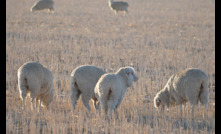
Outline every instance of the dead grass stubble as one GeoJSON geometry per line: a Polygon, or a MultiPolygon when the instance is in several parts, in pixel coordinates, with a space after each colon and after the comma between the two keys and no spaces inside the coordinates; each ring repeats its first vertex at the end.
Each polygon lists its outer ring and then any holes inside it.
{"type": "Polygon", "coordinates": [[[55,1],[55,10],[53,14],[46,11],[32,13],[28,11],[33,1],[23,0],[15,3],[13,0],[7,0],[6,3],[6,112],[6,133],[98,133],[177,133],[190,133],[193,131],[199,133],[215,133],[215,32],[215,5],[213,0],[208,1],[192,0],[180,1],[182,0],[148,0],[127,1],[130,5],[128,15],[115,15],[110,10],[107,2],[91,1],[82,0],[80,1],[55,1]],[[139,78],[138,82],[134,84],[134,87],[129,89],[119,109],[119,119],[112,118],[109,123],[103,116],[100,116],[93,108],[90,114],[79,100],[76,111],[73,115],[71,111],[70,92],[70,75],[73,69],[78,66],[84,64],[90,64],[98,66],[108,72],[114,72],[122,66],[128,65],[134,67],[138,74],[139,78]],[[200,105],[196,109],[195,116],[196,122],[193,129],[191,125],[190,113],[191,107],[187,104],[182,118],[184,121],[184,125],[179,125],[179,107],[175,107],[169,111],[165,111],[165,120],[162,118],[161,114],[157,112],[153,105],[153,99],[156,93],[163,88],[170,76],[174,73],[188,67],[193,67],[203,69],[208,75],[210,80],[209,105],[207,112],[207,116],[203,118],[204,107],[200,105]],[[37,61],[46,66],[51,70],[54,76],[54,87],[57,93],[57,98],[52,105],[51,111],[47,111],[43,109],[41,114],[30,110],[30,100],[26,98],[27,108],[26,112],[21,110],[22,101],[19,97],[17,85],[17,70],[25,61],[37,61]],[[82,5],[89,7],[85,9],[82,5]]]}

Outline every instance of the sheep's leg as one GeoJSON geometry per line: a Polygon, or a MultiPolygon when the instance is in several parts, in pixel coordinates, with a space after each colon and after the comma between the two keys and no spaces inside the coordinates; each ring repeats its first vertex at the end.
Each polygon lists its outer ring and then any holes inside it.
{"type": "Polygon", "coordinates": [[[109,114],[112,118],[112,110],[116,108],[117,102],[117,100],[116,100],[112,98],[113,99],[108,100],[107,104],[108,108],[108,116],[109,114]]]}
{"type": "Polygon", "coordinates": [[[180,104],[180,125],[183,126],[184,126],[182,119],[182,104],[180,104]]]}
{"type": "Polygon", "coordinates": [[[84,105],[88,110],[89,111],[91,111],[91,109],[89,105],[89,103],[90,97],[89,97],[86,95],[82,94],[82,101],[84,105]]]}
{"type": "Polygon", "coordinates": [[[42,99],[40,99],[39,104],[39,113],[41,113],[41,107],[42,99]]]}
{"type": "Polygon", "coordinates": [[[99,102],[94,96],[93,99],[92,97],[94,107],[96,110],[96,112],[99,108],[100,103],[99,102]]]}
{"type": "Polygon", "coordinates": [[[36,99],[34,98],[33,97],[31,102],[32,108],[31,106],[32,110],[35,110],[35,103],[36,99]]]}
{"type": "Polygon", "coordinates": [[[192,119],[194,119],[194,105],[192,105],[192,119]]]}
{"type": "MultiPolygon", "coordinates": [[[[35,110],[35,107],[36,103],[35,103],[37,96],[34,92],[31,92],[30,97],[32,98],[31,102],[32,106],[32,110],[35,110]]],[[[32,91],[39,91],[37,90],[33,90],[35,89],[31,90],[32,91]]]]}
{"type": "Polygon", "coordinates": [[[182,104],[180,104],[180,117],[182,120],[182,104]]]}
{"type": "Polygon", "coordinates": [[[54,10],[52,7],[48,9],[51,11],[55,11],[54,10]]]}
{"type": "Polygon", "coordinates": [[[194,105],[192,105],[192,111],[191,115],[192,119],[192,125],[191,125],[194,132],[195,121],[194,116],[194,105]]]}
{"type": "Polygon", "coordinates": [[[37,96],[36,100],[36,104],[35,107],[37,108],[39,105],[39,98],[37,96]]]}
{"type": "Polygon", "coordinates": [[[203,115],[203,119],[205,119],[207,108],[208,110],[208,106],[209,105],[205,104],[205,107],[203,115]]]}
{"type": "Polygon", "coordinates": [[[51,111],[52,103],[54,102],[51,103],[46,107],[47,111],[51,111]]]}
{"type": "Polygon", "coordinates": [[[22,109],[26,110],[24,109],[26,109],[25,106],[25,102],[26,94],[27,96],[26,90],[19,90],[20,92],[20,97],[22,100],[23,105],[22,109]]]}
{"type": "Polygon", "coordinates": [[[80,91],[75,88],[71,89],[71,100],[73,112],[75,109],[75,105],[76,105],[78,100],[81,93],[80,91]]]}
{"type": "Polygon", "coordinates": [[[97,103],[96,105],[97,101],[97,100],[93,98],[92,99],[94,108],[97,110],[97,103]]]}
{"type": "Polygon", "coordinates": [[[41,86],[38,81],[35,82],[31,81],[33,82],[29,82],[28,86],[29,84],[30,94],[30,98],[32,98],[31,103],[32,101],[32,110],[33,110],[37,109],[35,107],[35,103],[37,96],[38,98],[38,93],[40,92],[41,88],[41,86]]]}
{"type": "Polygon", "coordinates": [[[108,107],[107,114],[111,119],[112,117],[112,109],[110,108],[109,109],[108,107]]]}
{"type": "Polygon", "coordinates": [[[101,107],[106,115],[107,113],[108,108],[107,104],[107,100],[106,96],[100,96],[99,101],[98,99],[99,103],[100,101],[101,107]]]}
{"type": "Polygon", "coordinates": [[[112,110],[113,110],[112,106],[109,106],[112,104],[108,104],[107,115],[112,117],[112,110]]]}
{"type": "Polygon", "coordinates": [[[118,119],[119,117],[118,111],[117,108],[114,109],[115,119],[118,119]]]}
{"type": "Polygon", "coordinates": [[[25,104],[25,98],[21,101],[23,102],[23,106],[22,109],[25,110],[26,109],[25,104]]]}
{"type": "Polygon", "coordinates": [[[127,13],[128,15],[128,11],[126,7],[125,11],[125,15],[127,13]]]}
{"type": "Polygon", "coordinates": [[[96,110],[99,110],[100,108],[100,102],[98,100],[96,103],[96,110]]]}

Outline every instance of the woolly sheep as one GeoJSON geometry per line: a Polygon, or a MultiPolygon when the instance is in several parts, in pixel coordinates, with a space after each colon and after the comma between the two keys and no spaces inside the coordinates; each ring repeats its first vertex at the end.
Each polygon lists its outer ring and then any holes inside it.
{"type": "Polygon", "coordinates": [[[191,103],[192,107],[192,118],[194,114],[194,105],[197,105],[199,100],[203,105],[205,105],[206,110],[208,106],[208,92],[209,94],[208,86],[209,82],[208,81],[208,77],[202,70],[194,68],[189,68],[172,75],[162,90],[158,92],[154,98],[154,105],[157,109],[161,105],[162,107],[167,106],[168,108],[171,106],[180,105],[180,112],[182,117],[182,104],[183,104],[189,101],[191,103]]]}
{"type": "Polygon", "coordinates": [[[94,91],[95,89],[95,95],[101,105],[102,109],[104,110],[105,114],[111,115],[112,110],[114,110],[116,111],[119,105],[120,105],[123,99],[128,87],[132,87],[133,86],[133,82],[136,82],[138,79],[138,77],[136,73],[132,67],[131,67],[128,66],[120,68],[116,73],[107,73],[101,76],[96,85],[94,91]]]}
{"type": "Polygon", "coordinates": [[[114,2],[113,0],[109,0],[108,4],[109,2],[109,6],[111,9],[112,10],[116,13],[115,14],[119,11],[124,11],[124,13],[128,13],[128,9],[127,11],[128,6],[129,6],[127,2],[119,1],[114,2]]]}
{"type": "Polygon", "coordinates": [[[40,10],[47,9],[50,11],[53,11],[54,9],[54,2],[51,0],[41,0],[37,2],[31,7],[30,11],[33,12],[31,11],[36,11],[40,10]]]}
{"type": "Polygon", "coordinates": [[[20,96],[23,102],[24,107],[25,109],[25,99],[27,95],[30,96],[32,104],[32,108],[33,110],[35,109],[34,104],[36,100],[36,107],[38,106],[38,102],[40,103],[39,108],[39,112],[41,106],[46,107],[48,110],[49,105],[52,101],[55,95],[55,92],[53,88],[53,76],[51,72],[46,68],[40,64],[36,62],[25,62],[18,70],[18,74],[17,72],[18,78],[18,86],[20,94],[20,96]]]}
{"type": "Polygon", "coordinates": [[[102,75],[106,72],[99,68],[95,66],[89,65],[82,65],[73,70],[71,74],[71,100],[73,112],[75,110],[75,106],[80,95],[81,95],[84,106],[90,111],[91,109],[89,105],[89,100],[92,98],[95,109],[97,109],[96,106],[97,108],[98,103],[96,98],[94,94],[94,88],[97,82],[101,75],[102,75]]]}

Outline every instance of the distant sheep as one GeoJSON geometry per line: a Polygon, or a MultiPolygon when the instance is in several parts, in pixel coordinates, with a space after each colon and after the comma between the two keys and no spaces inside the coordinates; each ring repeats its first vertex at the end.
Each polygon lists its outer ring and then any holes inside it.
{"type": "Polygon", "coordinates": [[[95,66],[85,65],[81,66],[80,66],[73,70],[71,74],[71,100],[73,112],[75,110],[75,106],[80,95],[81,95],[84,106],[90,111],[91,109],[89,105],[89,100],[92,99],[94,104],[94,107],[96,108],[98,104],[97,100],[94,94],[94,88],[97,82],[101,75],[102,75],[106,72],[99,68],[95,66]]]}
{"type": "Polygon", "coordinates": [[[201,104],[205,105],[206,110],[208,106],[208,94],[209,92],[208,87],[209,81],[208,82],[208,77],[202,70],[198,69],[190,68],[187,69],[179,72],[171,76],[168,81],[164,88],[160,91],[158,92],[154,98],[154,105],[157,109],[161,104],[162,107],[167,106],[168,108],[171,106],[180,105],[181,117],[182,115],[182,104],[183,104],[189,101],[191,103],[192,107],[192,118],[194,114],[194,105],[197,105],[200,100],[201,104]]]}
{"type": "Polygon", "coordinates": [[[128,9],[127,11],[128,6],[129,6],[127,2],[119,1],[114,2],[113,0],[109,0],[109,6],[111,9],[112,10],[116,13],[115,14],[120,11],[124,11],[124,13],[128,13],[128,9]]]}
{"type": "Polygon", "coordinates": [[[54,2],[51,0],[41,0],[37,2],[31,7],[30,11],[33,12],[31,11],[36,11],[40,10],[47,9],[50,11],[53,11],[54,9],[54,2]]]}
{"type": "Polygon", "coordinates": [[[40,100],[39,110],[40,112],[40,107],[42,106],[47,108],[47,110],[50,103],[51,103],[55,95],[55,92],[53,88],[53,76],[51,72],[46,68],[40,64],[36,62],[26,62],[28,63],[24,63],[18,70],[18,89],[19,87],[20,96],[23,101],[24,109],[25,107],[25,99],[27,95],[29,95],[31,99],[32,105],[32,109],[36,109],[35,108],[34,104],[36,100],[36,108],[40,100]]]}
{"type": "Polygon", "coordinates": [[[123,99],[128,87],[132,87],[133,86],[133,82],[136,82],[138,79],[136,73],[132,67],[130,67],[126,66],[128,67],[123,67],[119,69],[116,73],[107,73],[101,76],[96,85],[94,91],[95,91],[95,95],[99,102],[100,102],[101,106],[105,113],[106,114],[111,115],[113,109],[116,113],[116,111],[118,107],[121,103],[123,99]]]}

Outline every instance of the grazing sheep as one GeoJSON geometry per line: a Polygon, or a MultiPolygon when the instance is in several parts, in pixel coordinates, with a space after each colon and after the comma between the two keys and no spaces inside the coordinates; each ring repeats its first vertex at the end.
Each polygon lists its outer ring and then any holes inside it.
{"type": "Polygon", "coordinates": [[[97,100],[94,94],[94,88],[97,82],[101,75],[102,75],[106,72],[99,68],[95,66],[85,65],[81,66],[80,66],[73,70],[71,74],[71,99],[73,112],[75,110],[75,106],[80,95],[81,95],[84,106],[90,111],[91,109],[89,105],[89,100],[92,98],[95,109],[97,109],[97,100]]]}
{"type": "Polygon", "coordinates": [[[192,107],[192,117],[194,117],[194,105],[197,105],[199,100],[203,105],[205,105],[206,110],[208,106],[208,92],[209,94],[208,86],[209,82],[208,81],[208,76],[201,70],[199,69],[189,68],[187,69],[179,72],[171,76],[168,81],[164,88],[160,91],[158,92],[154,98],[154,105],[157,109],[161,104],[162,107],[167,106],[168,108],[171,106],[180,105],[180,110],[181,116],[182,118],[182,104],[186,103],[188,101],[191,103],[192,107]]]}
{"type": "Polygon", "coordinates": [[[96,85],[94,90],[95,94],[96,97],[101,105],[103,110],[104,110],[105,114],[111,115],[112,110],[115,110],[116,113],[117,108],[121,103],[123,99],[128,87],[132,87],[133,86],[133,82],[138,80],[136,73],[132,67],[126,66],[128,67],[123,67],[119,69],[116,73],[107,73],[101,76],[96,85]]]}
{"type": "Polygon", "coordinates": [[[54,9],[54,2],[51,0],[41,0],[37,2],[31,7],[30,11],[33,12],[31,11],[36,11],[40,10],[47,9],[50,11],[53,11],[54,9]]]}
{"type": "Polygon", "coordinates": [[[127,11],[128,6],[129,6],[127,2],[120,1],[114,2],[113,0],[109,0],[109,6],[111,9],[112,10],[116,13],[115,14],[119,11],[124,11],[124,13],[128,13],[128,9],[127,11]]]}
{"type": "Polygon", "coordinates": [[[23,101],[24,109],[25,107],[25,99],[27,95],[29,95],[31,99],[32,104],[32,108],[33,110],[35,109],[34,104],[36,100],[36,107],[38,106],[38,102],[40,101],[39,110],[40,112],[40,107],[42,106],[47,108],[47,110],[50,103],[51,103],[55,95],[55,92],[53,88],[53,76],[51,72],[46,68],[40,64],[36,62],[26,62],[28,63],[24,63],[18,70],[18,86],[20,94],[20,96],[23,101]]]}

